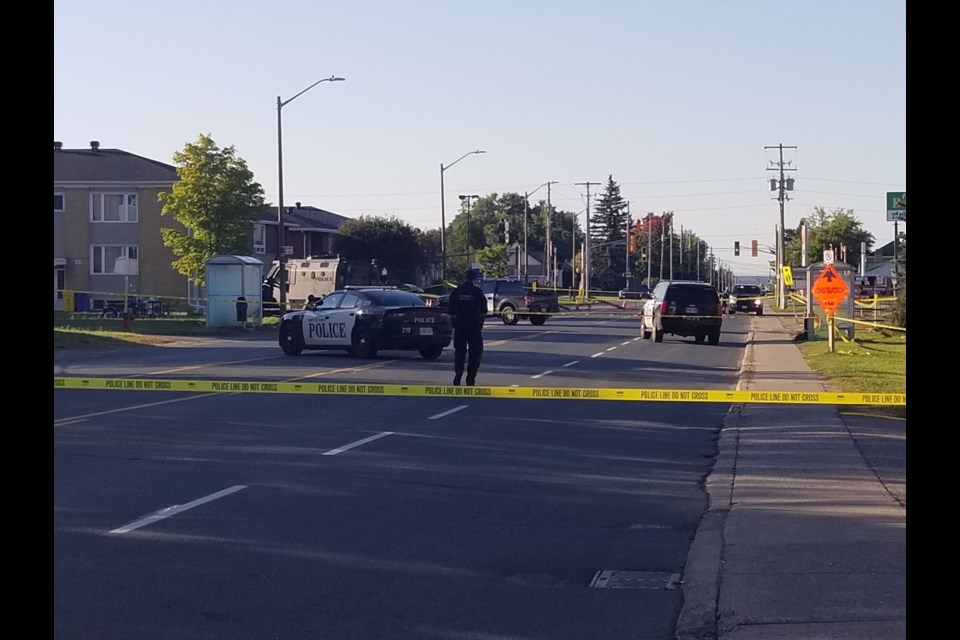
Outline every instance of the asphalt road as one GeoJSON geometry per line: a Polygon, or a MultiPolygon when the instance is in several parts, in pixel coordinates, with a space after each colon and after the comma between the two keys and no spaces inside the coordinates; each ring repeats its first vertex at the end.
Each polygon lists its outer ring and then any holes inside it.
{"type": "MultiPolygon", "coordinates": [[[[720,403],[679,403],[105,391],[56,389],[54,397],[54,632],[57,639],[410,638],[508,639],[671,638],[682,598],[677,582],[706,502],[702,484],[716,453],[716,439],[728,406],[720,403]]],[[[552,319],[545,326],[489,324],[479,385],[702,389],[735,388],[750,318],[726,317],[720,346],[667,336],[662,344],[638,339],[636,319],[552,319]]],[[[406,352],[384,352],[369,362],[331,351],[285,357],[274,340],[194,340],[170,346],[55,355],[55,375],[279,381],[450,384],[452,351],[431,362],[406,352]]]]}

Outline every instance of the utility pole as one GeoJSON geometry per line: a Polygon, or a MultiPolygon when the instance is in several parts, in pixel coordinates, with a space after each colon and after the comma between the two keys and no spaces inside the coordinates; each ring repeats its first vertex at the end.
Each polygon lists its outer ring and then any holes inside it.
{"type": "Polygon", "coordinates": [[[550,264],[553,264],[553,255],[554,251],[552,239],[552,215],[551,192],[551,185],[557,183],[557,181],[548,181],[546,184],[548,190],[547,207],[546,232],[546,254],[545,258],[547,271],[549,275],[547,279],[549,284],[553,284],[555,277],[555,265],[552,269],[550,264]]]}
{"type": "Polygon", "coordinates": [[[578,186],[586,186],[586,198],[587,202],[585,224],[585,235],[583,264],[582,268],[585,296],[589,299],[590,283],[590,194],[590,185],[599,186],[599,183],[584,182],[586,183],[574,183],[578,186]]]}
{"type": "Polygon", "coordinates": [[[783,276],[783,268],[785,264],[784,233],[784,204],[788,198],[785,192],[794,190],[794,178],[785,179],[784,171],[796,171],[795,167],[788,166],[793,161],[784,162],[783,155],[783,149],[797,149],[797,146],[784,146],[782,143],[776,146],[765,146],[764,149],[779,149],[779,158],[777,162],[770,161],[770,166],[766,170],[779,172],[779,179],[770,179],[771,191],[778,191],[780,221],[778,230],[777,243],[778,250],[777,263],[778,304],[781,309],[785,306],[785,288],[783,276]]]}
{"type": "Polygon", "coordinates": [[[673,212],[670,212],[669,215],[670,224],[669,231],[669,258],[670,262],[669,267],[669,276],[670,280],[674,280],[673,265],[674,261],[673,260],[673,212]]]}
{"type": "Polygon", "coordinates": [[[630,277],[631,273],[630,264],[630,246],[631,224],[630,203],[628,200],[627,205],[626,232],[625,253],[625,268],[624,272],[625,278],[625,287],[629,292],[630,286],[630,277]]]}
{"type": "Polygon", "coordinates": [[[700,265],[701,261],[700,254],[701,242],[698,241],[697,246],[697,259],[696,257],[697,263],[696,278],[699,282],[701,278],[700,273],[700,265]]]}
{"type": "Polygon", "coordinates": [[[647,218],[647,248],[645,264],[646,268],[646,282],[648,289],[651,287],[651,279],[652,241],[652,225],[653,213],[648,211],[647,218]]]}
{"type": "Polygon", "coordinates": [[[664,251],[665,233],[664,214],[661,214],[660,219],[660,249],[659,254],[660,258],[659,263],[659,280],[663,280],[664,263],[664,251]]]}

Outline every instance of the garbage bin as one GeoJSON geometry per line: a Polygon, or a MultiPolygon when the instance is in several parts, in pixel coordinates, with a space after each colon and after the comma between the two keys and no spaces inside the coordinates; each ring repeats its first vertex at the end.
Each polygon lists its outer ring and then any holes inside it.
{"type": "Polygon", "coordinates": [[[247,321],[248,307],[248,303],[245,297],[241,296],[237,298],[236,307],[236,318],[238,322],[244,323],[247,321]]]}

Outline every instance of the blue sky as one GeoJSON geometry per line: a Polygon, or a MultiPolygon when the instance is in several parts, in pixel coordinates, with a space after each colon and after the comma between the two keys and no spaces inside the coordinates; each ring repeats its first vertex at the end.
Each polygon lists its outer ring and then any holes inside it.
{"type": "MultiPolygon", "coordinates": [[[[893,223],[886,222],[885,192],[906,190],[905,129],[905,0],[810,0],[799,3],[749,1],[533,0],[458,2],[425,1],[169,0],[164,3],[112,0],[54,1],[54,138],[69,148],[86,147],[90,141],[172,164],[172,155],[202,134],[210,134],[220,147],[234,146],[274,204],[278,203],[277,96],[286,101],[324,76],[343,76],[346,82],[323,82],[282,108],[284,204],[297,201],[353,217],[366,214],[395,216],[419,228],[440,227],[440,167],[479,147],[487,153],[469,156],[444,173],[447,222],[459,206],[458,195],[532,191],[552,180],[552,204],[566,211],[584,211],[586,191],[574,183],[617,181],[633,215],[674,210],[676,224],[690,228],[711,245],[719,261],[739,275],[766,275],[768,257],[733,256],[733,241],[773,245],[780,208],[769,189],[771,146],[786,144],[797,186],[785,208],[786,227],[792,228],[816,206],[851,209],[880,245],[894,239],[893,223]]],[[[531,202],[547,195],[542,187],[531,202]]]]}

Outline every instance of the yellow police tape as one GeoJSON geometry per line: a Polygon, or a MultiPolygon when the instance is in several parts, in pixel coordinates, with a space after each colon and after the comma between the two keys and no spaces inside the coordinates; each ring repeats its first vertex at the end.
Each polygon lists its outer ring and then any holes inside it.
{"type": "Polygon", "coordinates": [[[906,393],[862,393],[700,390],[589,388],[569,387],[516,387],[377,384],[191,380],[171,379],[54,377],[54,387],[61,389],[242,393],[432,397],[451,397],[630,401],[653,402],[704,402],[905,406],[906,393]]]}

